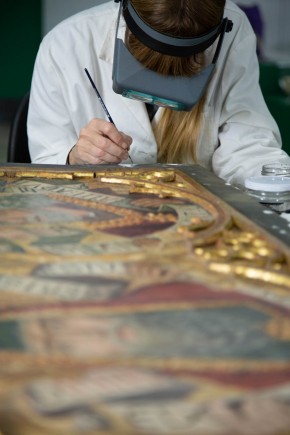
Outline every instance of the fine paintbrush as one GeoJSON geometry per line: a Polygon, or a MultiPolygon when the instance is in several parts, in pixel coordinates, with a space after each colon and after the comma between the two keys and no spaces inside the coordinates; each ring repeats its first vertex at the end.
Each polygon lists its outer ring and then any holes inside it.
{"type": "MultiPolygon", "coordinates": [[[[107,116],[109,120],[109,122],[115,125],[115,124],[104,102],[98,90],[87,69],[85,67],[85,71],[92,86],[95,91],[98,98],[101,104],[103,109],[107,116]]],[[[128,156],[131,162],[133,163],[132,158],[131,158],[129,153],[128,152],[128,156]]]]}

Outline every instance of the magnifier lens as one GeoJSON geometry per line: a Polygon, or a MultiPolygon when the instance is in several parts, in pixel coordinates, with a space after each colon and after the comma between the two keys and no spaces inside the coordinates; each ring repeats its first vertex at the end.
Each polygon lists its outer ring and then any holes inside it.
{"type": "Polygon", "coordinates": [[[156,104],[158,106],[168,108],[179,111],[185,110],[185,106],[181,103],[176,102],[169,100],[157,98],[153,98],[154,104],[156,104]]]}
{"type": "Polygon", "coordinates": [[[147,103],[153,103],[153,97],[147,94],[138,92],[131,90],[126,89],[126,90],[123,91],[122,95],[125,97],[141,101],[147,103]]]}
{"type": "Polygon", "coordinates": [[[145,103],[154,104],[161,107],[169,108],[175,110],[185,110],[185,106],[181,103],[176,102],[171,100],[164,99],[151,95],[144,93],[139,92],[132,90],[127,89],[122,92],[122,96],[129,98],[144,102],[145,103]]]}

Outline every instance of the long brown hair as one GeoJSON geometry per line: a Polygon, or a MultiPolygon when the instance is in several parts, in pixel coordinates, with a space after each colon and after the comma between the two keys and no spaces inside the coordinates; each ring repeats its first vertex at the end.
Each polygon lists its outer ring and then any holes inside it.
{"type": "MultiPolygon", "coordinates": [[[[222,18],[225,4],[225,0],[130,0],[133,6],[143,20],[156,30],[173,36],[186,37],[192,37],[206,32],[218,24],[222,18]]],[[[158,161],[166,163],[180,163],[185,162],[189,159],[196,160],[195,149],[202,123],[202,112],[206,97],[205,95],[190,112],[179,112],[165,108],[159,121],[154,131],[158,147],[158,161]]],[[[127,31],[126,38],[127,45],[132,54],[145,66],[161,74],[179,76],[191,76],[198,73],[205,63],[204,53],[202,53],[186,57],[178,57],[161,54],[143,45],[131,32],[127,31]]]]}

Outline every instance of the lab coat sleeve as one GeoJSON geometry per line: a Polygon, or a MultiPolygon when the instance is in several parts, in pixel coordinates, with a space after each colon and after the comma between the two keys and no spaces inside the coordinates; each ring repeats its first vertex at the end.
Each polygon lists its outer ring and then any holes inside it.
{"type": "Polygon", "coordinates": [[[246,36],[235,46],[231,48],[230,52],[224,64],[224,69],[221,82],[221,91],[224,96],[222,103],[218,135],[219,145],[213,154],[212,163],[213,171],[220,177],[233,184],[243,184],[246,177],[260,175],[263,164],[279,161],[290,164],[290,160],[286,153],[281,150],[281,138],[278,128],[265,103],[259,84],[259,66],[256,54],[256,41],[253,32],[248,32],[246,36]]]}
{"type": "Polygon", "coordinates": [[[63,90],[67,85],[62,78],[60,67],[54,57],[53,50],[46,39],[41,44],[36,60],[33,74],[28,117],[28,129],[29,147],[32,163],[49,164],[65,164],[70,150],[76,142],[78,137],[73,127],[70,117],[70,111],[65,100],[63,90]]]}

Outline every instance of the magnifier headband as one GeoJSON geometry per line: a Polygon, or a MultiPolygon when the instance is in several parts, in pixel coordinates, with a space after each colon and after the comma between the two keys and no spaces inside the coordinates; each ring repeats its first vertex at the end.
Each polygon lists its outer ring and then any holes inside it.
{"type": "Polygon", "coordinates": [[[212,45],[221,32],[222,25],[222,21],[216,26],[206,33],[191,38],[187,37],[176,37],[156,31],[152,27],[142,20],[129,0],[122,1],[124,19],[130,31],[135,35],[138,40],[151,49],[162,54],[180,57],[184,57],[203,52],[205,50],[212,45]]]}
{"type": "Polygon", "coordinates": [[[194,38],[177,38],[156,31],[142,21],[131,4],[130,0],[123,0],[120,6],[117,23],[112,77],[113,81],[113,91],[125,97],[175,110],[190,111],[204,94],[213,74],[215,66],[219,56],[225,33],[231,31],[233,26],[232,22],[225,17],[220,24],[209,32],[194,38]],[[180,57],[199,52],[212,44],[215,39],[219,37],[212,63],[205,67],[197,74],[190,77],[162,75],[145,67],[131,54],[122,39],[118,37],[119,22],[122,9],[127,19],[127,25],[139,40],[149,47],[161,53],[180,57]]]}

